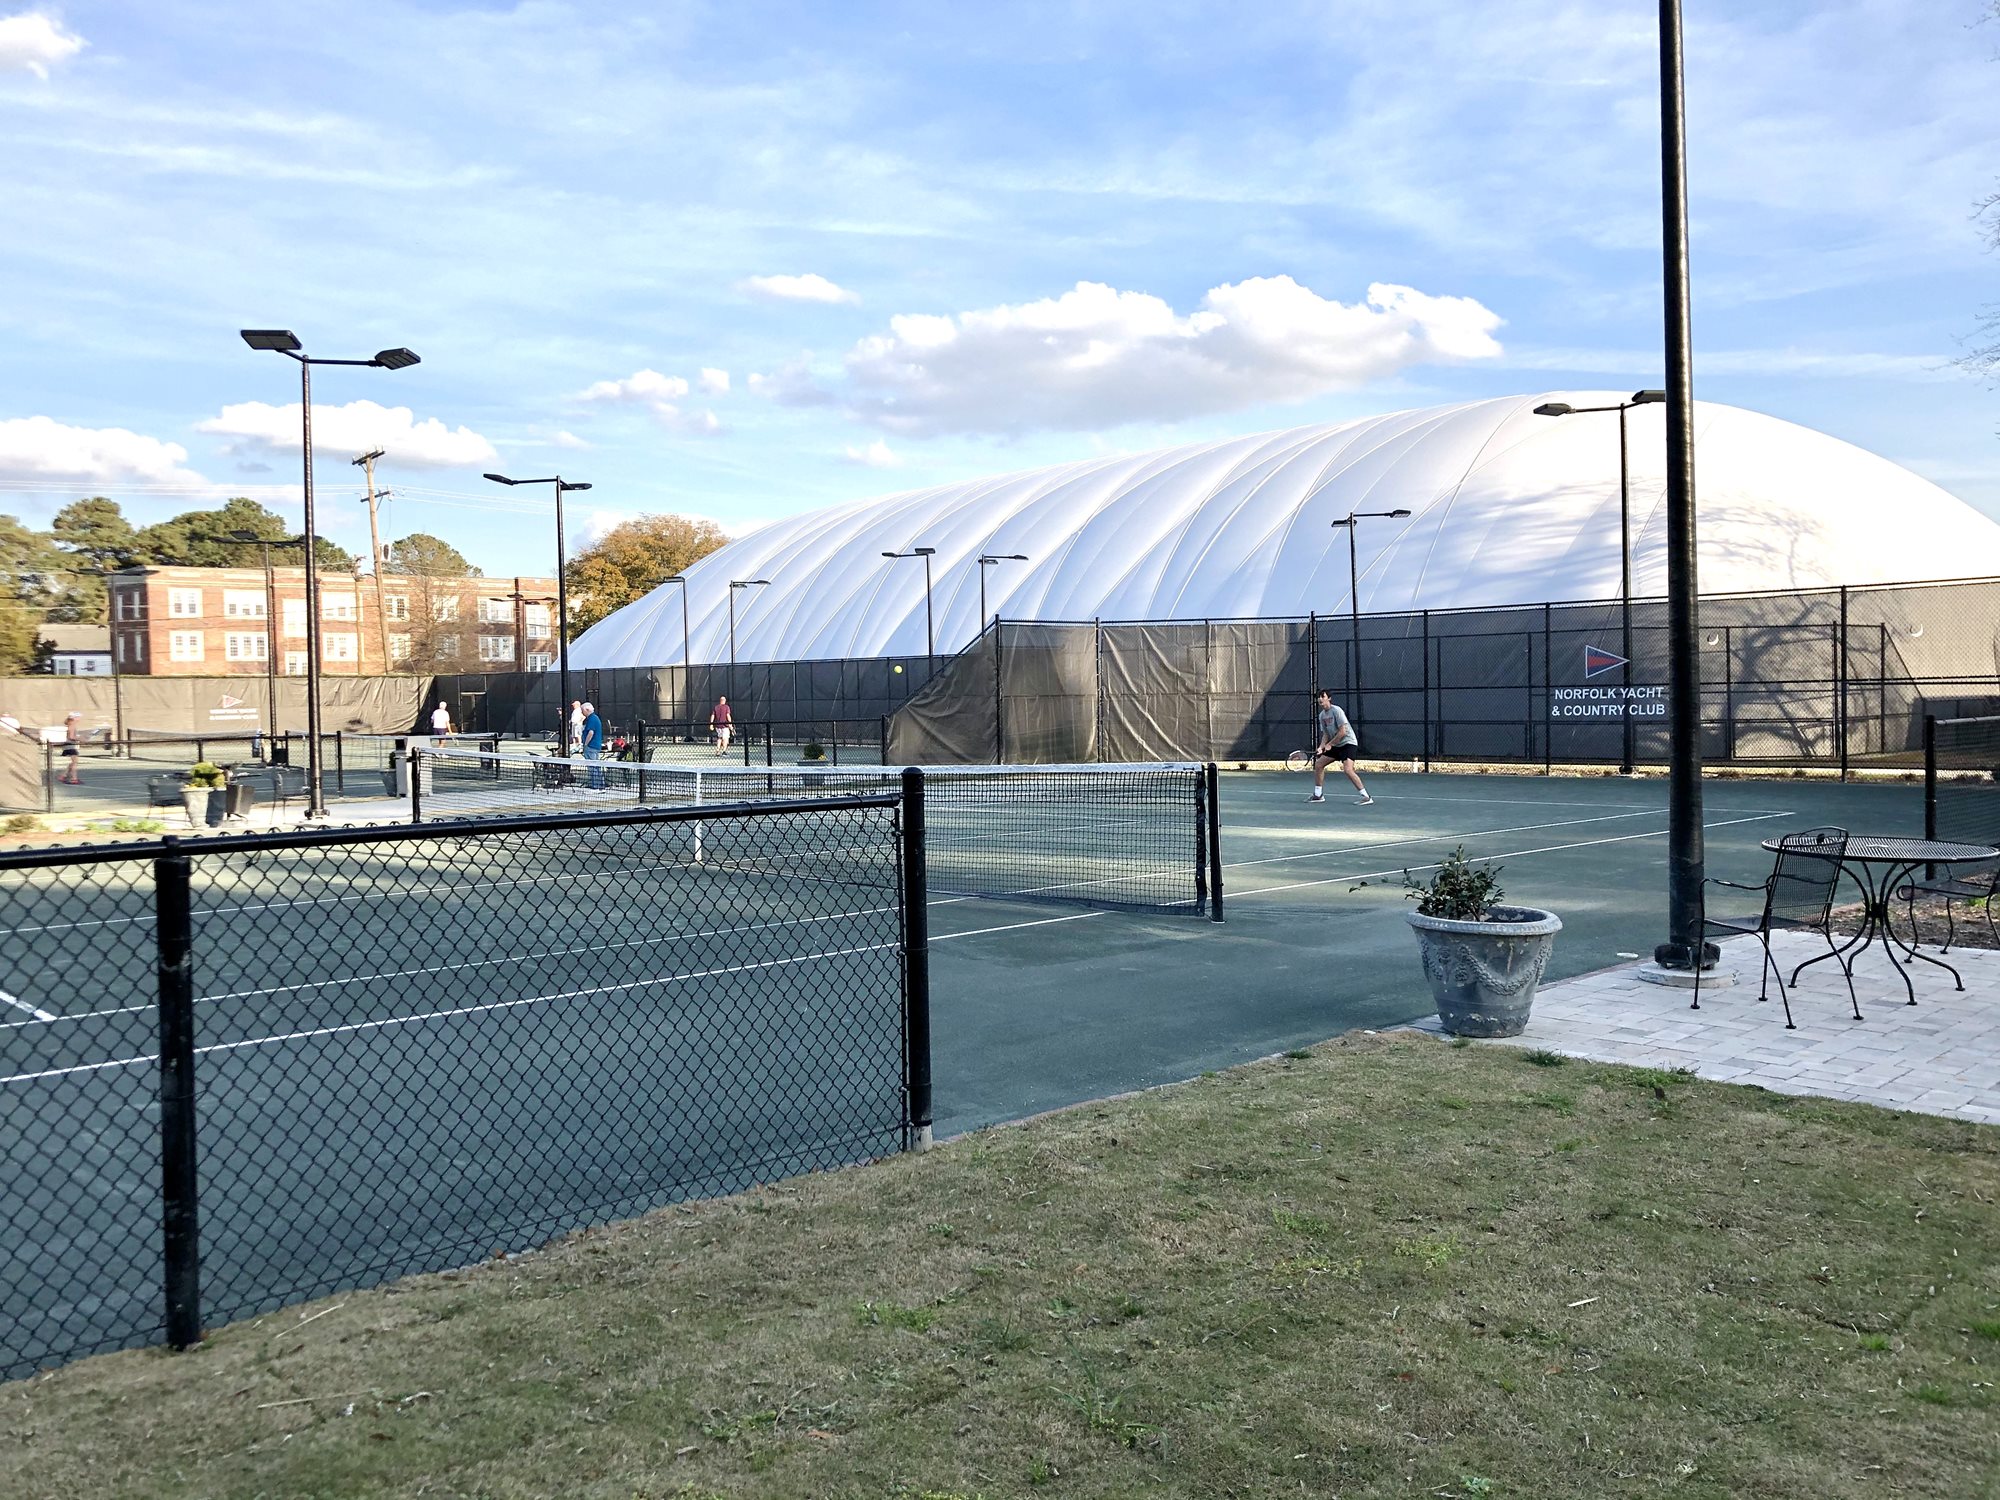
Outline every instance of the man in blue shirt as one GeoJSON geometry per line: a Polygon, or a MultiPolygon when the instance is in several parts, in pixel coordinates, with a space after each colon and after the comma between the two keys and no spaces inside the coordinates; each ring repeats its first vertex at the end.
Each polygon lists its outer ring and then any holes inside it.
{"type": "MultiPolygon", "coordinates": [[[[583,758],[594,763],[600,759],[604,741],[604,725],[593,704],[586,702],[581,705],[584,715],[581,739],[583,758]]],[[[592,763],[588,775],[588,786],[593,789],[603,789],[606,785],[604,774],[600,766],[592,763]]]]}

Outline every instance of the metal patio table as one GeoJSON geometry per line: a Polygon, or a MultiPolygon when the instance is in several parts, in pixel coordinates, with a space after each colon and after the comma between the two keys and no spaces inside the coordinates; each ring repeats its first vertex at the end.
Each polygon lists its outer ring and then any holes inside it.
{"type": "MultiPolygon", "coordinates": [[[[1917,1003],[1908,969],[1897,958],[1898,948],[1909,959],[1925,961],[1952,974],[1957,990],[1964,991],[1963,981],[1955,967],[1920,951],[1897,935],[1890,922],[1889,903],[1891,893],[1925,866],[1948,866],[2000,860],[2000,848],[1919,838],[1885,836],[1851,835],[1846,844],[1841,868],[1864,894],[1864,920],[1859,931],[1838,948],[1800,963],[1791,977],[1794,984],[1805,967],[1835,957],[1851,975],[1853,957],[1878,941],[1904,983],[1910,1006],[1917,1003]]],[[[1765,849],[1776,853],[1780,841],[1775,838],[1762,841],[1765,849]]]]}

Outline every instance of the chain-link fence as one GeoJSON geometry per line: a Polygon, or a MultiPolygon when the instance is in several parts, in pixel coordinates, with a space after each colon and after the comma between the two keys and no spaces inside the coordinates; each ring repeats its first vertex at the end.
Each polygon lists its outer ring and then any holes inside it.
{"type": "Polygon", "coordinates": [[[199,1329],[335,1290],[467,1262],[671,1201],[891,1152],[927,1133],[931,1116],[921,783],[906,793],[208,839],[0,855],[0,1127],[8,1161],[0,1193],[0,1379],[95,1350],[198,1337],[199,1329]]]}
{"type": "MultiPolygon", "coordinates": [[[[995,623],[891,717],[886,759],[898,763],[1276,759],[1312,743],[1312,693],[1324,687],[1355,721],[1367,755],[1426,766],[1435,761],[1553,764],[1664,764],[1669,754],[1667,619],[1663,600],[1559,604],[1295,619],[1150,622],[995,623]]],[[[1963,717],[2000,711],[2000,582],[1983,580],[1703,598],[1698,612],[1704,759],[1715,764],[1824,768],[1921,767],[1924,715],[1963,717]]]]}

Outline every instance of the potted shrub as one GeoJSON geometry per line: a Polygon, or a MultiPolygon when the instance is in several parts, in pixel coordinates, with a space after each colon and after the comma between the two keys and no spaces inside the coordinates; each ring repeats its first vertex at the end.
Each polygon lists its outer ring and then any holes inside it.
{"type": "Polygon", "coordinates": [[[826,760],[827,754],[824,745],[815,740],[807,743],[803,748],[802,753],[805,762],[816,762],[826,760]]]}
{"type": "MultiPolygon", "coordinates": [[[[817,768],[828,764],[825,746],[814,739],[803,746],[797,764],[803,767],[817,768]]],[[[824,777],[808,773],[799,778],[802,787],[818,787],[824,785],[824,777]]]]}
{"type": "Polygon", "coordinates": [[[186,773],[182,790],[182,801],[191,826],[218,826],[222,824],[228,774],[219,766],[205,761],[196,764],[186,773]]]}
{"type": "Polygon", "coordinates": [[[1404,876],[1408,893],[1419,905],[1405,916],[1417,933],[1423,964],[1443,1027],[1452,1034],[1478,1038],[1518,1036],[1526,1026],[1535,993],[1562,925],[1553,913],[1533,908],[1502,905],[1497,869],[1467,861],[1462,845],[1439,866],[1426,886],[1404,876]]]}

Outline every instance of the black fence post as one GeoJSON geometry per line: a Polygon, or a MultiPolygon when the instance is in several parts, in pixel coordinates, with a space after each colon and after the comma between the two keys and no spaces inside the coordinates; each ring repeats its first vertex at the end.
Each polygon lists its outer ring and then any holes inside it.
{"type": "Polygon", "coordinates": [[[1432,717],[1430,611],[1426,608],[1422,612],[1423,708],[1421,768],[1427,773],[1431,770],[1432,717]]]}
{"type": "Polygon", "coordinates": [[[44,773],[42,778],[44,790],[44,812],[54,813],[56,796],[55,787],[54,746],[45,740],[42,746],[44,765],[44,773]]]}
{"type": "MultiPolygon", "coordinates": [[[[1544,750],[1544,775],[1552,774],[1553,762],[1554,693],[1552,654],[1552,605],[1545,601],[1542,607],[1542,631],[1543,721],[1540,727],[1544,750]]],[[[1527,665],[1531,688],[1527,698],[1530,715],[1528,753],[1532,755],[1533,722],[1535,696],[1532,690],[1533,674],[1533,654],[1530,640],[1527,665]]]]}
{"type": "MultiPolygon", "coordinates": [[[[1211,919],[1218,924],[1224,920],[1223,901],[1223,884],[1219,834],[1218,767],[1213,761],[1204,766],[1204,783],[1207,880],[1211,919]]],[[[1205,851],[1198,850],[1198,861],[1205,851]]]]}
{"type": "Polygon", "coordinates": [[[933,1103],[929,977],[927,878],[925,859],[925,777],[921,768],[912,767],[902,770],[902,886],[904,898],[904,931],[906,1144],[918,1151],[929,1149],[933,1139],[933,1103]]]}
{"type": "Polygon", "coordinates": [[[1923,798],[1923,832],[1926,841],[1937,839],[1937,806],[1936,717],[1928,714],[1924,717],[1923,738],[1924,765],[1923,798]]]}
{"type": "Polygon", "coordinates": [[[767,721],[764,727],[765,759],[765,764],[768,769],[774,765],[774,725],[767,721]]]}
{"type": "Polygon", "coordinates": [[[336,730],[334,734],[334,754],[336,777],[336,789],[343,796],[346,792],[344,773],[344,740],[342,731],[336,730]]]}
{"type": "Polygon", "coordinates": [[[1838,742],[1839,778],[1843,783],[1849,779],[1850,759],[1849,729],[1847,718],[1849,591],[1845,584],[1839,589],[1839,636],[1835,655],[1836,691],[1835,730],[1838,742]]]}
{"type": "Polygon", "coordinates": [[[154,864],[158,987],[159,1083],[164,1292],[167,1339],[174,1348],[186,1349],[200,1342],[201,1333],[194,1057],[193,970],[190,859],[179,851],[179,839],[169,836],[154,864]]]}
{"type": "Polygon", "coordinates": [[[1004,764],[1005,727],[1004,669],[1002,655],[1002,625],[997,615],[992,626],[994,634],[993,645],[994,669],[994,723],[995,727],[993,760],[995,764],[1004,764]]]}
{"type": "Polygon", "coordinates": [[[413,744],[408,747],[406,758],[406,768],[410,781],[411,819],[412,824],[422,822],[421,800],[422,762],[423,749],[413,744]]]}

